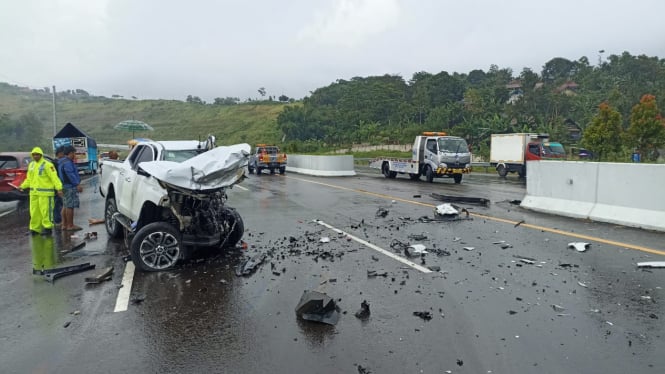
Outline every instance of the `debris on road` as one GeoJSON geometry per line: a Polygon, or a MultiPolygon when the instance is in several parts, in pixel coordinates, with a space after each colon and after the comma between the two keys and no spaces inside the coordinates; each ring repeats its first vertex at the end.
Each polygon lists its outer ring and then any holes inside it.
{"type": "Polygon", "coordinates": [[[334,300],[327,295],[316,291],[305,290],[295,310],[297,316],[305,320],[334,325],[338,322],[340,309],[336,304],[334,300]]]}
{"type": "Polygon", "coordinates": [[[105,222],[105,220],[103,219],[90,218],[89,220],[88,218],[89,226],[90,226],[98,224],[101,224],[105,222]]]}
{"type": "Polygon", "coordinates": [[[418,257],[428,253],[426,249],[426,246],[422,244],[415,244],[408,246],[405,250],[405,255],[408,257],[418,257]]]}
{"type": "Polygon", "coordinates": [[[452,204],[446,203],[436,206],[435,210],[435,214],[441,216],[455,216],[459,215],[460,211],[454,206],[452,204]]]}
{"type": "Polygon", "coordinates": [[[553,310],[557,312],[561,312],[566,310],[567,309],[561,306],[556,304],[552,304],[552,306],[553,310]]]}
{"type": "Polygon", "coordinates": [[[98,236],[97,232],[93,232],[95,231],[91,232],[88,232],[84,234],[84,240],[95,240],[99,237],[98,236]]]}
{"type": "Polygon", "coordinates": [[[490,205],[490,200],[485,198],[471,197],[459,196],[455,196],[443,195],[435,193],[431,193],[431,197],[438,200],[451,203],[453,202],[457,203],[476,204],[486,206],[490,205]]]}
{"type": "Polygon", "coordinates": [[[332,240],[328,237],[323,237],[318,241],[321,243],[328,243],[332,240]]]}
{"type": "Polygon", "coordinates": [[[463,247],[464,250],[468,251],[472,251],[476,248],[474,247],[463,247]]]}
{"type": "Polygon", "coordinates": [[[439,272],[441,271],[441,267],[437,265],[431,265],[426,267],[428,268],[428,269],[434,272],[439,272]]]}
{"type": "Polygon", "coordinates": [[[114,268],[113,266],[109,266],[109,267],[102,269],[102,271],[90,277],[86,277],[85,280],[86,283],[90,283],[95,284],[104,282],[109,280],[112,279],[112,276],[114,268]]]}
{"type": "Polygon", "coordinates": [[[379,208],[375,214],[376,217],[380,217],[384,218],[388,215],[389,211],[386,209],[382,207],[379,207],[379,208]]]}
{"type": "Polygon", "coordinates": [[[376,270],[367,270],[367,277],[370,278],[376,277],[378,276],[387,277],[387,272],[378,273],[376,270]]]}
{"type": "Polygon", "coordinates": [[[574,249],[578,252],[584,252],[589,249],[590,245],[589,243],[581,242],[573,242],[568,244],[568,249],[574,249]]]}
{"type": "Polygon", "coordinates": [[[415,241],[420,241],[427,240],[428,238],[426,235],[422,234],[410,234],[409,233],[408,238],[415,241]]]}
{"type": "Polygon", "coordinates": [[[45,280],[52,283],[58,278],[69,275],[89,270],[94,269],[96,265],[88,263],[81,264],[70,266],[43,270],[40,272],[44,277],[45,280]]]}
{"type": "Polygon", "coordinates": [[[241,262],[236,268],[236,276],[242,276],[251,275],[264,261],[267,255],[264,254],[259,254],[249,258],[248,258],[241,262]]]}
{"type": "Polygon", "coordinates": [[[523,223],[525,223],[525,220],[522,220],[518,222],[514,225],[514,227],[518,227],[519,226],[523,223]]]}
{"type": "Polygon", "coordinates": [[[640,268],[665,268],[665,261],[654,261],[652,262],[641,262],[637,263],[637,266],[640,268]]]}
{"type": "Polygon", "coordinates": [[[587,288],[588,286],[584,283],[580,281],[576,282],[582,287],[587,288]]]}
{"type": "Polygon", "coordinates": [[[358,374],[371,374],[371,371],[367,368],[360,365],[357,366],[358,374]]]}
{"type": "Polygon", "coordinates": [[[413,312],[413,315],[421,318],[426,321],[428,321],[432,319],[432,315],[431,312],[427,311],[417,311],[413,312]]]}
{"type": "Polygon", "coordinates": [[[362,320],[366,320],[370,315],[370,307],[369,303],[367,303],[365,299],[361,304],[361,308],[355,314],[356,317],[362,320]]]}

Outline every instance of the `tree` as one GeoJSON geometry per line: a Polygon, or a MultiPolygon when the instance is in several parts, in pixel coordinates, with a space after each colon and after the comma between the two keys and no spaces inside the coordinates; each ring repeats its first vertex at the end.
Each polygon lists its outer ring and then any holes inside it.
{"type": "Polygon", "coordinates": [[[258,93],[262,96],[260,97],[264,97],[266,94],[266,89],[264,87],[260,87],[258,90],[258,93]]]}
{"type": "Polygon", "coordinates": [[[200,97],[196,96],[188,95],[186,99],[186,102],[190,103],[199,104],[205,104],[200,97]]]}
{"type": "Polygon", "coordinates": [[[279,96],[278,99],[281,102],[287,102],[289,101],[289,97],[283,94],[279,96]]]}
{"type": "Polygon", "coordinates": [[[607,160],[609,157],[616,156],[621,150],[622,145],[621,140],[622,124],[621,114],[615,109],[611,107],[608,103],[604,102],[598,106],[598,112],[593,118],[591,123],[584,132],[581,142],[582,146],[592,151],[599,160],[607,160]]]}
{"type": "Polygon", "coordinates": [[[632,109],[631,113],[630,124],[625,137],[627,143],[631,148],[635,148],[642,154],[645,159],[655,161],[658,157],[658,149],[665,145],[665,122],[658,109],[655,96],[647,94],[642,96],[640,103],[635,105],[632,109]]]}

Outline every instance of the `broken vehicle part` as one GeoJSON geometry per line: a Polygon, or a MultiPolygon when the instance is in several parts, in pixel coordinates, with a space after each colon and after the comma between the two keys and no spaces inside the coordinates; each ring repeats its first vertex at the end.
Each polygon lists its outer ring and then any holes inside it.
{"type": "Polygon", "coordinates": [[[431,312],[427,311],[417,311],[413,312],[413,315],[421,318],[426,321],[428,321],[432,319],[432,315],[431,312]]]}
{"type": "Polygon", "coordinates": [[[96,265],[88,263],[84,263],[82,264],[64,267],[43,270],[39,273],[43,274],[45,280],[52,283],[58,278],[69,275],[89,270],[94,269],[96,265]]]}
{"type": "Polygon", "coordinates": [[[665,261],[654,261],[652,262],[641,262],[637,263],[637,266],[641,268],[665,268],[665,261]]]}
{"type": "Polygon", "coordinates": [[[590,245],[589,243],[581,242],[573,242],[568,244],[568,249],[574,249],[578,252],[584,252],[589,249],[590,245]]]}
{"type": "Polygon", "coordinates": [[[385,218],[388,214],[390,212],[386,209],[382,207],[380,207],[375,214],[376,217],[381,217],[385,218]]]}
{"type": "Polygon", "coordinates": [[[490,200],[485,198],[471,197],[457,196],[443,195],[435,193],[431,193],[431,197],[437,200],[450,203],[457,203],[476,204],[486,206],[490,205],[490,200]]]}
{"type": "Polygon", "coordinates": [[[259,254],[249,258],[248,258],[241,262],[236,268],[236,276],[244,276],[251,275],[264,261],[267,255],[263,254],[259,254]]]}
{"type": "Polygon", "coordinates": [[[356,317],[362,320],[369,318],[370,314],[370,307],[369,302],[368,304],[366,300],[363,300],[362,304],[361,302],[361,307],[355,314],[356,317]]]}
{"type": "Polygon", "coordinates": [[[113,272],[114,268],[113,266],[110,266],[103,269],[98,273],[90,277],[86,277],[85,280],[86,283],[99,283],[110,280],[112,277],[113,272]]]}
{"type": "Polygon", "coordinates": [[[426,246],[421,244],[414,244],[412,245],[411,245],[405,249],[405,255],[408,257],[418,257],[424,254],[428,253],[426,249],[426,246]]]}
{"type": "Polygon", "coordinates": [[[380,273],[375,270],[367,270],[367,277],[370,278],[374,277],[379,276],[387,277],[387,272],[384,272],[380,273]]]}
{"type": "Polygon", "coordinates": [[[316,291],[306,290],[303,294],[295,310],[297,316],[302,319],[310,321],[319,322],[327,324],[334,325],[338,322],[340,314],[340,309],[336,304],[334,300],[327,295],[316,291]]]}
{"type": "Polygon", "coordinates": [[[427,240],[428,237],[426,235],[422,234],[410,234],[409,233],[408,238],[415,241],[420,241],[427,240]]]}

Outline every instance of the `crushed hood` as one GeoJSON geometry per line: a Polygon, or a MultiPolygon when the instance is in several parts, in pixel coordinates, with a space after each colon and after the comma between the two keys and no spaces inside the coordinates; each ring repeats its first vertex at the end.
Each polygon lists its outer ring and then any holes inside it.
{"type": "Polygon", "coordinates": [[[140,163],[139,167],[155,178],[163,182],[183,189],[199,191],[217,189],[231,186],[239,181],[244,174],[244,168],[247,164],[250,151],[250,145],[244,143],[230,146],[217,147],[180,163],[169,161],[155,161],[140,163]]]}

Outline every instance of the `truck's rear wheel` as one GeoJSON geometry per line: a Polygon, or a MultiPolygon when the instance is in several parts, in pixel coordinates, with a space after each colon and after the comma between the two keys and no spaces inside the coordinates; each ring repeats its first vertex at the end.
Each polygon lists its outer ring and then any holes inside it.
{"type": "Polygon", "coordinates": [[[116,212],[117,212],[117,208],[114,196],[108,195],[105,202],[105,225],[107,232],[111,238],[119,238],[123,233],[123,228],[120,223],[116,221],[113,217],[116,212]]]}
{"type": "Polygon", "coordinates": [[[181,246],[180,233],[175,227],[166,222],[153,222],[140,229],[131,241],[130,250],[131,257],[135,265],[140,269],[147,272],[165,270],[173,268],[183,253],[181,246]]]}
{"type": "Polygon", "coordinates": [[[460,184],[462,182],[463,176],[462,174],[454,174],[453,177],[455,184],[460,184]]]}
{"type": "Polygon", "coordinates": [[[432,169],[431,166],[427,165],[425,171],[426,178],[427,182],[432,183],[434,179],[434,174],[432,169]]]}
{"type": "Polygon", "coordinates": [[[257,166],[256,169],[256,173],[257,175],[261,175],[263,169],[262,168],[257,166]]]}
{"type": "Polygon", "coordinates": [[[520,178],[524,178],[526,175],[526,165],[524,165],[518,172],[518,174],[520,178]]]}
{"type": "Polygon", "coordinates": [[[275,173],[275,169],[274,168],[270,168],[270,170],[269,168],[270,174],[274,174],[275,173]]]}
{"type": "Polygon", "coordinates": [[[501,177],[506,177],[508,173],[508,172],[507,168],[503,165],[499,165],[497,168],[498,175],[501,177]]]}
{"type": "Polygon", "coordinates": [[[382,165],[382,172],[385,178],[395,178],[397,174],[397,172],[392,171],[391,172],[390,167],[388,162],[384,162],[382,165]]]}

